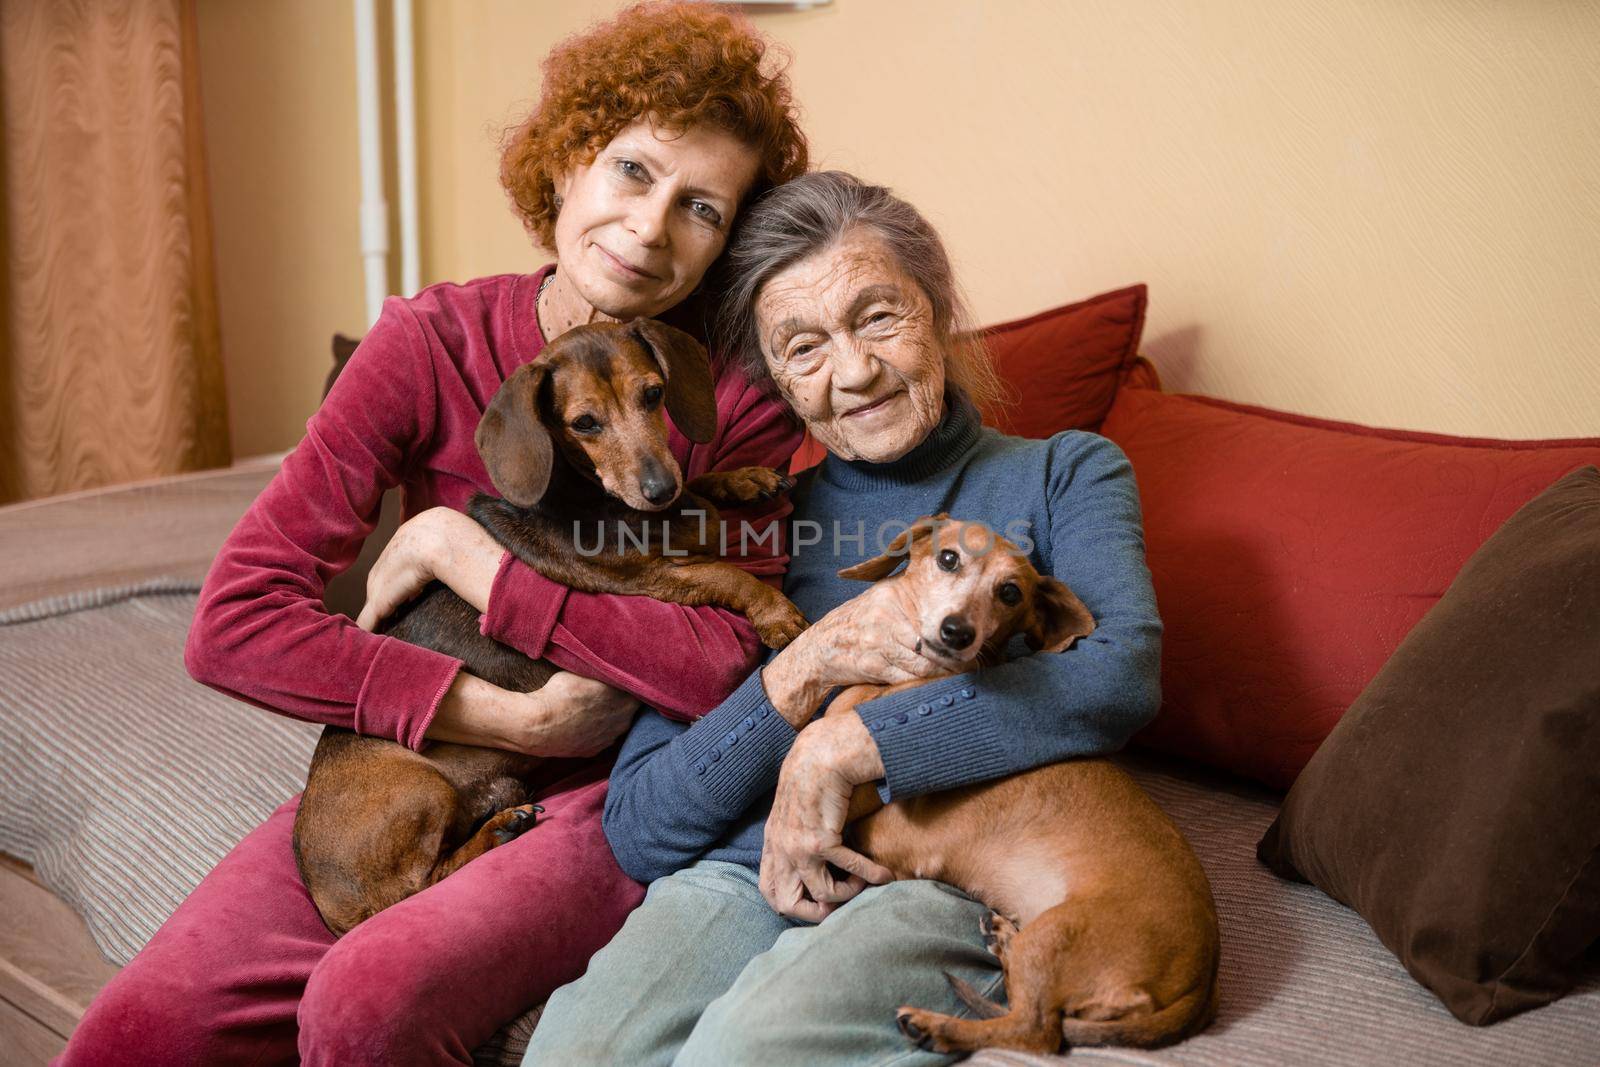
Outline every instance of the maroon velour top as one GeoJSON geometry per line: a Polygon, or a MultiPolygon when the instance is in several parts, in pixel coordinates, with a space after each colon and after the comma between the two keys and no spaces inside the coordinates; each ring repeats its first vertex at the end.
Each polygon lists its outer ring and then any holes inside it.
{"type": "MultiPolygon", "coordinates": [[[[392,296],[279,471],[235,527],[208,571],[184,655],[195,679],[243,700],[297,718],[341,726],[419,748],[440,700],[462,665],[458,659],[361,629],[343,615],[329,615],[321,600],[326,581],[350,566],[377,520],[383,491],[400,484],[405,518],[439,504],[464,511],[474,491],[495,492],[473,440],[478,421],[497,389],[516,368],[538,358],[544,346],[537,318],[536,293],[550,266],[530,275],[503,275],[427,288],[409,300],[392,296]]],[[[640,597],[580,593],[551,581],[507,552],[494,581],[482,632],[526,654],[617,686],[673,717],[693,718],[717,706],[753,668],[761,645],[744,616],[724,609],[684,607],[640,597]]],[[[800,440],[800,430],[779,405],[738,371],[719,362],[716,387],[719,430],[709,444],[693,444],[671,427],[670,447],[688,479],[709,471],[756,465],[783,467],[800,440]]],[[[778,521],[778,538],[747,538],[748,555],[730,560],[775,584],[788,564],[781,521],[791,508],[785,499],[756,513],[729,512],[735,530],[742,519],[758,530],[778,521]]]]}

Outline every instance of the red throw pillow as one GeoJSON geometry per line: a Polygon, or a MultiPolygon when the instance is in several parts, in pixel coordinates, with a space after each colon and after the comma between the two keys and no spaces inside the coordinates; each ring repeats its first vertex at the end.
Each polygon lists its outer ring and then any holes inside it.
{"type": "Polygon", "coordinates": [[[1067,429],[1097,430],[1111,407],[1121,379],[1136,358],[1147,306],[1147,286],[1139,284],[985,329],[985,340],[997,371],[1012,391],[1007,403],[985,412],[985,421],[1005,433],[1032,438],[1045,438],[1067,429]]]}
{"type": "MultiPolygon", "coordinates": [[[[997,371],[1011,391],[1006,401],[983,413],[985,422],[1009,434],[1043,439],[1066,429],[1098,429],[1112,403],[1120,382],[1135,360],[1147,307],[1147,286],[1139,284],[985,329],[984,336],[997,371]]],[[[790,469],[795,474],[820,462],[826,451],[808,435],[791,460],[790,469]]]]}
{"type": "Polygon", "coordinates": [[[1515,512],[1563,474],[1600,460],[1600,439],[1502,441],[1376,429],[1129,385],[1121,389],[1101,431],[1127,452],[1140,488],[1149,563],[1164,624],[1161,713],[1139,742],[1287,788],[1343,714],[1484,541],[1515,512]]]}

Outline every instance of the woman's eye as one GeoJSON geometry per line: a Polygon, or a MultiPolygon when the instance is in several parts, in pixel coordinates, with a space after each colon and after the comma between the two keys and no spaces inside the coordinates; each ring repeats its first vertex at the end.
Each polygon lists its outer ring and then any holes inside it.
{"type": "Polygon", "coordinates": [[[586,434],[595,432],[599,430],[601,424],[593,416],[586,414],[574,419],[571,425],[576,432],[586,434]]]}
{"type": "Polygon", "coordinates": [[[1022,601],[1022,593],[1018,585],[1012,582],[1006,582],[999,587],[998,597],[1004,604],[1014,606],[1022,601]]]}
{"type": "Polygon", "coordinates": [[[626,176],[631,178],[644,179],[646,175],[644,168],[632,160],[624,159],[617,160],[617,169],[626,176]]]}
{"type": "Polygon", "coordinates": [[[812,354],[817,350],[817,346],[810,344],[802,344],[794,347],[790,352],[790,358],[799,360],[804,359],[812,354]]]}
{"type": "Polygon", "coordinates": [[[893,317],[891,313],[887,311],[879,311],[868,316],[866,323],[869,325],[880,325],[893,317]]]}
{"type": "Polygon", "coordinates": [[[654,407],[660,402],[664,394],[664,392],[661,386],[650,386],[644,391],[643,398],[647,407],[654,407]]]}
{"type": "Polygon", "coordinates": [[[958,569],[960,562],[959,554],[955,550],[945,549],[940,552],[937,558],[937,562],[940,569],[947,572],[953,572],[958,569]]]}
{"type": "Polygon", "coordinates": [[[704,201],[693,201],[690,208],[697,217],[714,225],[720,225],[722,221],[722,215],[711,205],[704,201]]]}

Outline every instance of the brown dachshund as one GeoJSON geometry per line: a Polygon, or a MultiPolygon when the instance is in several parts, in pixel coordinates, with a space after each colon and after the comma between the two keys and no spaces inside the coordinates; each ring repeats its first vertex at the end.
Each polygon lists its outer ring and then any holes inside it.
{"type": "MultiPolygon", "coordinates": [[[[780,592],[720,558],[719,505],[732,506],[773,498],[792,483],[766,467],[709,473],[685,485],[669,446],[663,408],[686,438],[709,442],[718,423],[707,352],[688,334],[651,320],[577,327],[555,340],[540,360],[517,369],[498,390],[476,429],[477,446],[501,499],[478,493],[468,510],[505,548],[553,580],[582,591],[643,595],[684,605],[717,605],[746,614],[766,644],[781,648],[805,627],[805,619],[780,592]]],[[[392,741],[328,727],[317,744],[292,837],[299,871],[325,923],[337,936],[533,826],[539,808],[528,803],[528,779],[539,759],[495,749],[437,742],[418,753],[392,741]]],[[[506,689],[525,693],[541,687],[557,669],[480,634],[477,611],[437,581],[385,621],[381,632],[462,659],[465,671],[506,689]]]]}
{"type": "MultiPolygon", "coordinates": [[[[1174,824],[1123,771],[1105,760],[1077,758],[999,780],[881,805],[875,787],[859,787],[850,810],[852,843],[902,878],[931,878],[955,885],[994,910],[982,925],[985,939],[1002,963],[1010,1010],[986,1001],[953,976],[949,981],[981,1018],[965,1019],[904,1006],[896,1015],[902,1031],[919,1046],[943,1053],[997,1046],[1051,1054],[1070,1045],[1158,1046],[1184,1039],[1206,1026],[1215,1010],[1220,937],[1210,886],[1197,859],[1174,824]]],[[[1010,637],[1021,632],[1036,653],[1061,653],[1096,627],[1088,610],[1062,581],[1040,576],[1013,544],[980,527],[939,516],[921,518],[881,556],[840,572],[843,577],[891,582],[909,616],[919,622],[924,650],[949,663],[951,674],[997,664],[1010,637]],[[889,578],[909,550],[904,571],[889,578]]],[[[828,713],[925,682],[892,687],[855,686],[839,694],[828,713]]]]}

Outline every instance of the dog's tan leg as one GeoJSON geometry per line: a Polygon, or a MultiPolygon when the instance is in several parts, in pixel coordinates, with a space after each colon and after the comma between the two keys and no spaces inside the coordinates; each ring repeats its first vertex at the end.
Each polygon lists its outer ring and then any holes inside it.
{"type": "Polygon", "coordinates": [[[991,919],[996,953],[1002,961],[1010,1005],[1008,1013],[987,1019],[966,1019],[905,1007],[896,1014],[902,1031],[919,1046],[941,1052],[965,1052],[993,1046],[1052,1054],[1067,1044],[1080,1046],[1112,1044],[1154,1048],[1167,1044],[1203,1026],[1214,1008],[1213,976],[1208,971],[1168,1003],[1160,1004],[1142,977],[1153,972],[1146,960],[1128,967],[1129,949],[1125,935],[1102,921],[1086,926],[1074,916],[1085,913],[1102,918],[1110,913],[1102,900],[1091,906],[1081,899],[1056,905],[1018,931],[1012,924],[991,919]]]}
{"type": "Polygon", "coordinates": [[[966,1019],[903,1006],[897,1014],[897,1024],[906,1037],[921,1048],[938,1052],[971,1052],[991,1047],[1046,1054],[1056,1053],[1062,1045],[1060,1011],[1043,1013],[1015,1008],[1005,1015],[990,1019],[966,1019]]]}
{"type": "Polygon", "coordinates": [[[1054,998],[1055,972],[1062,966],[1072,939],[1070,928],[1048,913],[1021,930],[1008,918],[994,912],[981,923],[986,942],[1001,961],[1010,1007],[1005,1013],[989,1019],[967,1019],[904,1006],[897,1013],[897,1023],[904,1034],[921,1048],[942,1052],[969,1052],[988,1047],[1000,1047],[1047,1054],[1058,1051],[1062,1043],[1060,1002],[1054,998]]]}
{"type": "Polygon", "coordinates": [[[673,568],[661,576],[658,590],[653,592],[657,597],[688,605],[715,604],[745,614],[766,646],[776,649],[784,647],[807,627],[806,619],[782,593],[748,573],[727,562],[687,564],[673,568]]]}
{"type": "Polygon", "coordinates": [[[458,849],[439,863],[430,874],[429,884],[433,884],[452,873],[468,862],[493,848],[508,842],[534,826],[538,813],[544,810],[539,805],[525,804],[502,810],[486,821],[482,827],[458,849]]]}
{"type": "MultiPolygon", "coordinates": [[[[1001,963],[1004,986],[1008,991],[1014,987],[1011,959],[1011,949],[1014,938],[1020,933],[1019,928],[1013,920],[995,911],[980,919],[980,929],[986,946],[1001,963]]],[[[973,1004],[974,1009],[982,1008],[983,1004],[973,1004]]],[[[983,1017],[986,1013],[979,1010],[978,1014],[983,1017]]]]}

